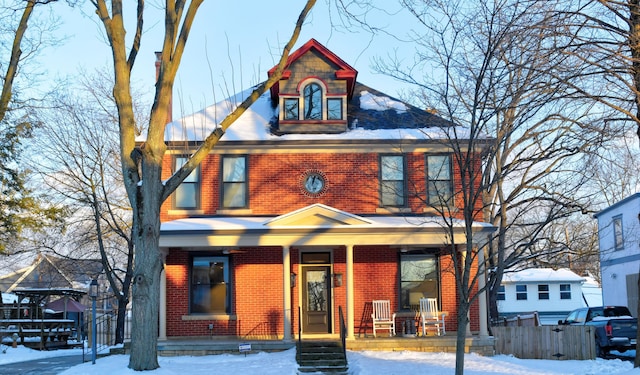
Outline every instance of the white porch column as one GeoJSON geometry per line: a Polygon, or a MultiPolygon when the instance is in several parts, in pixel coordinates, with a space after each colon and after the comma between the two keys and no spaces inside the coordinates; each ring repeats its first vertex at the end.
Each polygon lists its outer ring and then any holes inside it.
{"type": "Polygon", "coordinates": [[[167,340],[166,329],[167,302],[166,291],[166,258],[168,254],[168,249],[161,249],[162,259],[163,263],[163,267],[161,271],[160,280],[160,288],[159,315],[159,329],[158,340],[167,340]]]}
{"type": "Polygon", "coordinates": [[[166,331],[166,315],[167,311],[166,304],[166,273],[164,267],[161,272],[160,281],[160,293],[159,316],[159,333],[158,340],[167,340],[166,331]]]}
{"type": "Polygon", "coordinates": [[[346,304],[346,309],[347,339],[355,339],[354,330],[354,309],[354,284],[353,261],[353,255],[354,245],[346,245],[346,304]]]}
{"type": "Polygon", "coordinates": [[[284,331],[284,340],[292,340],[291,326],[292,322],[291,311],[291,294],[290,271],[291,266],[290,255],[290,246],[283,246],[283,294],[284,298],[283,303],[284,331]]]}
{"type": "Polygon", "coordinates": [[[478,252],[478,288],[482,291],[479,296],[479,334],[481,337],[488,336],[488,315],[486,293],[483,289],[485,288],[486,284],[486,269],[485,265],[484,252],[484,247],[481,247],[478,252]]]}

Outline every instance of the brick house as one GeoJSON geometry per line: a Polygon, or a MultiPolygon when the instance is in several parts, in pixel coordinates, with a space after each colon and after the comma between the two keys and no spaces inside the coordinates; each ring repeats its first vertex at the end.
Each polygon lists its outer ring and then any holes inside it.
{"type": "MultiPolygon", "coordinates": [[[[435,208],[447,203],[456,213],[453,195],[461,188],[449,141],[443,142],[443,127],[452,126],[443,119],[357,82],[357,71],[313,38],[290,56],[283,78],[238,119],[199,167],[162,206],[160,245],[166,257],[161,294],[159,339],[184,337],[271,338],[289,340],[301,333],[303,337],[338,335],[339,310],[344,312],[348,340],[371,334],[371,300],[388,299],[394,311],[414,311],[420,297],[437,297],[442,311],[447,311],[447,331],[456,331],[456,290],[443,219],[435,208]]],[[[251,90],[168,124],[166,135],[168,150],[163,166],[164,179],[186,160],[189,154],[251,90]]],[[[486,313],[474,304],[470,316],[472,332],[486,333],[486,313]]],[[[478,234],[492,232],[493,226],[479,222],[473,224],[478,234]]],[[[464,244],[465,238],[462,228],[454,234],[454,243],[464,244]]]]}

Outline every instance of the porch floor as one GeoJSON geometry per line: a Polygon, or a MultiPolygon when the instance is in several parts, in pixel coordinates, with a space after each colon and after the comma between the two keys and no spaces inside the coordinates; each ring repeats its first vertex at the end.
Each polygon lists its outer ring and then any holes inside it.
{"type": "MultiPolygon", "coordinates": [[[[263,351],[267,352],[288,350],[296,346],[296,340],[287,341],[281,340],[243,340],[230,338],[224,339],[205,337],[173,338],[158,341],[158,355],[163,356],[194,355],[209,355],[227,353],[240,353],[240,344],[251,344],[251,352],[263,351]]],[[[347,350],[358,351],[368,350],[391,351],[451,352],[455,352],[456,346],[456,332],[447,332],[446,336],[408,337],[358,337],[354,340],[346,340],[347,350]]],[[[479,337],[474,335],[466,338],[465,347],[465,352],[471,352],[486,356],[495,355],[494,336],[479,337]]],[[[129,346],[128,342],[118,352],[128,352],[129,346]]],[[[314,340],[314,338],[303,338],[303,340],[314,340]]],[[[339,340],[338,336],[331,338],[339,340]]]]}

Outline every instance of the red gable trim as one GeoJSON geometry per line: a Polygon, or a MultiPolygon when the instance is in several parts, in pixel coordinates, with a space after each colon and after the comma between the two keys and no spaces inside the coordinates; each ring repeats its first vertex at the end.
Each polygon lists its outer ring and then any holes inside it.
{"type": "MultiPolygon", "coordinates": [[[[306,43],[290,55],[287,61],[285,69],[286,69],[294,62],[313,48],[339,67],[339,68],[336,72],[336,79],[347,79],[347,90],[349,98],[352,97],[357,75],[357,71],[343,60],[313,38],[306,43]]],[[[272,100],[276,99],[279,93],[279,85],[275,84],[271,89],[272,100]]],[[[288,79],[290,76],[290,71],[284,70],[283,79],[288,79]]],[[[277,66],[273,66],[268,72],[269,77],[274,73],[277,66]]]]}

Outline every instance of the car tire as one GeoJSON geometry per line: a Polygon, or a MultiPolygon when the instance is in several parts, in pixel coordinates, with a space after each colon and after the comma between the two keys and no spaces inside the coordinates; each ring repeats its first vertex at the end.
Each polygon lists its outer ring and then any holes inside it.
{"type": "Polygon", "coordinates": [[[609,354],[609,349],[607,348],[602,347],[598,344],[596,344],[596,356],[600,358],[606,358],[609,354]]]}

